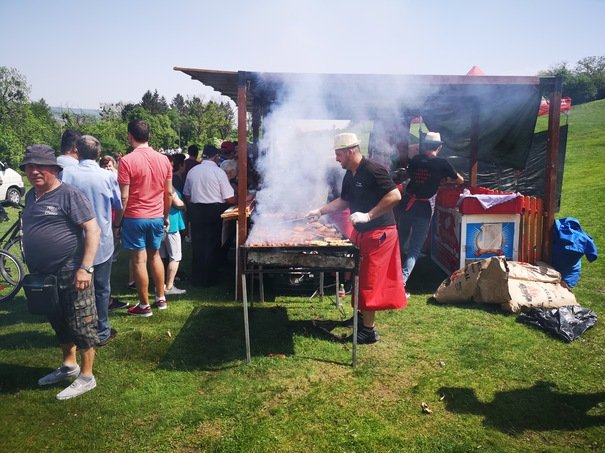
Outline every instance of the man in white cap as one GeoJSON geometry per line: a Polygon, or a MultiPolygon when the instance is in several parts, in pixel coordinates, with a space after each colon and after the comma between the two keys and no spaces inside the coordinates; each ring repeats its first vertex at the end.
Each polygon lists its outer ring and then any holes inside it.
{"type": "Polygon", "coordinates": [[[357,343],[362,344],[376,343],[380,338],[375,328],[375,312],[379,310],[398,309],[405,307],[407,303],[400,271],[401,265],[397,230],[392,209],[402,198],[386,168],[377,163],[365,158],[361,153],[359,141],[355,133],[343,133],[335,136],[335,151],[336,159],[346,171],[342,184],[341,195],[326,205],[308,213],[307,217],[317,219],[323,215],[349,208],[352,213],[350,219],[354,229],[351,239],[360,249],[359,291],[360,327],[357,334],[357,343]]]}
{"type": "Polygon", "coordinates": [[[436,157],[443,147],[439,132],[427,132],[426,136],[421,141],[419,145],[419,153],[412,158],[407,169],[407,174],[410,179],[406,187],[403,199],[403,212],[399,218],[398,228],[399,232],[399,240],[402,250],[400,255],[405,256],[402,269],[404,284],[406,283],[415,265],[417,259],[420,254],[428,233],[433,212],[433,205],[432,200],[442,182],[454,182],[461,185],[465,180],[446,159],[436,157]],[[406,255],[403,249],[409,239],[409,246],[406,255]]]}

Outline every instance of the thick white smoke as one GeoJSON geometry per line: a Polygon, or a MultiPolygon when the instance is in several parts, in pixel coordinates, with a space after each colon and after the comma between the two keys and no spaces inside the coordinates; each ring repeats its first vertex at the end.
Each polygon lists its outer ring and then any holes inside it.
{"type": "MultiPolygon", "coordinates": [[[[287,230],[288,224],[279,224],[282,220],[302,217],[310,210],[325,205],[328,196],[330,173],[339,172],[344,176],[344,172],[336,161],[333,146],[334,136],[345,130],[336,128],[311,131],[303,126],[303,120],[315,119],[352,120],[352,125],[347,126],[346,131],[357,132],[363,143],[366,143],[375,119],[397,122],[401,115],[400,109],[402,98],[408,99],[413,96],[408,86],[390,84],[384,89],[380,77],[362,79],[353,86],[344,82],[352,79],[344,77],[342,83],[335,83],[333,78],[328,89],[324,84],[322,75],[306,75],[287,77],[288,83],[279,94],[282,103],[273,106],[271,113],[263,118],[263,132],[259,147],[259,156],[257,168],[261,176],[261,186],[256,195],[257,204],[253,217],[254,225],[250,232],[248,243],[267,241],[276,236],[279,230],[287,230]],[[334,111],[347,112],[347,118],[335,117],[334,111]],[[365,125],[366,130],[356,130],[365,125]]],[[[386,165],[397,150],[385,142],[382,157],[386,165]]],[[[342,176],[337,183],[339,191],[342,180],[342,176]]]]}

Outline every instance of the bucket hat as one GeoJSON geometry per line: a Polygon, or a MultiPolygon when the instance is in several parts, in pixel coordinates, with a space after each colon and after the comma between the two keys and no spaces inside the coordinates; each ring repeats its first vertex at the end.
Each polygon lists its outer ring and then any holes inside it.
{"type": "Polygon", "coordinates": [[[48,145],[40,144],[35,144],[27,147],[23,160],[19,167],[22,171],[27,164],[31,164],[51,166],[55,166],[60,169],[64,168],[57,161],[54,149],[48,145]]]}

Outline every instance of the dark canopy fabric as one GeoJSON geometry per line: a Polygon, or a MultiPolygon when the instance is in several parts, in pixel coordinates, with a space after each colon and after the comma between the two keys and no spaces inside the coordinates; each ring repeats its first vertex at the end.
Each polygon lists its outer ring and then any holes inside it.
{"type": "MultiPolygon", "coordinates": [[[[543,199],[547,166],[547,142],[548,136],[547,132],[538,132],[534,136],[525,167],[520,170],[496,164],[492,162],[479,162],[478,166],[477,185],[483,187],[512,192],[519,192],[524,195],[535,196],[543,199]]],[[[568,127],[565,125],[560,128],[556,188],[556,202],[557,212],[560,205],[560,201],[566,152],[566,146],[568,127]]],[[[470,159],[456,155],[445,150],[441,156],[447,158],[462,176],[468,181],[468,170],[470,166],[470,159]]]]}
{"type": "Polygon", "coordinates": [[[518,86],[484,85],[482,86],[467,86],[450,89],[447,96],[437,97],[423,108],[422,116],[429,129],[441,132],[441,137],[450,153],[462,157],[471,158],[470,138],[473,125],[473,115],[476,115],[478,135],[478,161],[519,170],[525,168],[532,143],[541,97],[539,86],[518,86]]]}

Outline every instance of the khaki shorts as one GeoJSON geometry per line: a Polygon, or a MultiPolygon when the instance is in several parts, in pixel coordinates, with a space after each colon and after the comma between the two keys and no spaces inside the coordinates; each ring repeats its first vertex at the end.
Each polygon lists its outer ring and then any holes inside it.
{"type": "Polygon", "coordinates": [[[182,253],[181,236],[179,231],[174,233],[167,233],[164,239],[161,244],[159,252],[161,257],[170,261],[174,261],[179,262],[182,260],[182,253]]]}

